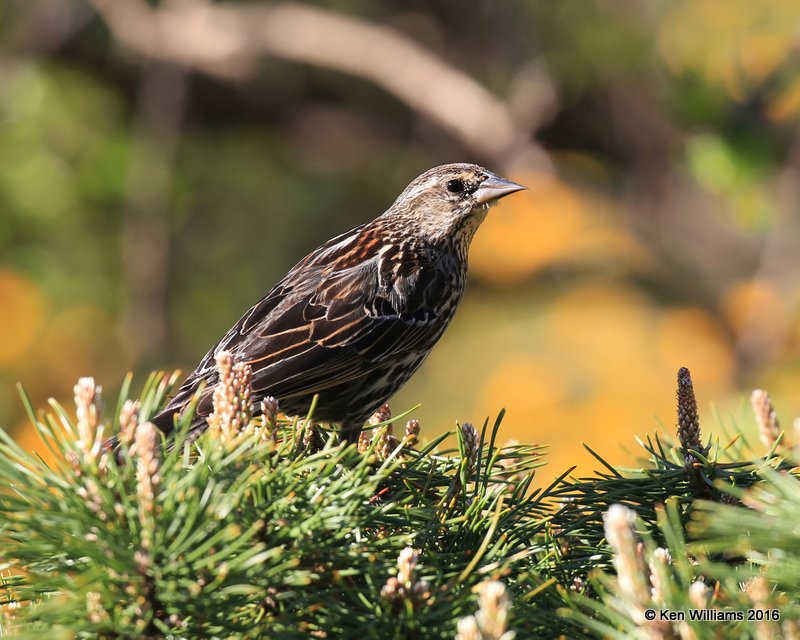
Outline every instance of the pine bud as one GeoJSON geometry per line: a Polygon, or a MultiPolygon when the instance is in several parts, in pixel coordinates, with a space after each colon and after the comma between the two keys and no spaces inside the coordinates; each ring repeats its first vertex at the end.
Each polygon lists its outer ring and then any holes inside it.
{"type": "Polygon", "coordinates": [[[320,451],[324,446],[324,441],[320,431],[313,421],[305,422],[304,420],[301,424],[302,432],[302,445],[305,450],[312,452],[320,451]]]}
{"type": "Polygon", "coordinates": [[[418,442],[418,438],[420,431],[420,425],[419,421],[415,419],[407,421],[405,428],[405,437],[403,443],[405,447],[414,447],[418,442]]]}
{"type": "Polygon", "coordinates": [[[369,419],[368,422],[372,427],[379,424],[384,423],[390,420],[392,416],[392,412],[388,403],[384,403],[375,411],[369,419]]]}
{"type": "Polygon", "coordinates": [[[372,430],[362,430],[359,435],[357,446],[357,450],[361,453],[366,453],[369,449],[372,437],[372,430]]]}
{"type": "Polygon", "coordinates": [[[91,591],[86,593],[87,617],[90,622],[97,624],[109,618],[108,615],[104,609],[102,603],[101,594],[97,592],[91,591]]]}
{"type": "Polygon", "coordinates": [[[417,580],[415,575],[418,557],[418,552],[410,547],[406,547],[399,554],[397,564],[398,569],[397,575],[389,578],[381,590],[381,597],[397,608],[405,601],[410,602],[413,608],[427,602],[431,596],[429,583],[423,580],[417,580]]]}
{"type": "MultiPolygon", "coordinates": [[[[375,452],[379,459],[386,459],[394,449],[392,443],[397,441],[392,435],[393,429],[393,422],[386,422],[391,420],[392,413],[388,403],[383,403],[373,414],[368,420],[368,424],[375,427],[368,432],[371,434],[371,441],[375,443],[375,452]]],[[[369,448],[368,444],[365,451],[369,448]]],[[[360,444],[358,449],[361,450],[360,444]]]]}
{"type": "Polygon", "coordinates": [[[124,403],[120,411],[119,420],[120,426],[119,443],[127,448],[130,448],[135,438],[135,432],[138,425],[140,404],[138,400],[132,400],[128,399],[124,403]]]}
{"type": "Polygon", "coordinates": [[[639,624],[644,624],[644,605],[650,600],[645,584],[641,559],[637,551],[637,545],[633,527],[636,520],[636,515],[634,511],[620,504],[613,504],[603,516],[606,539],[614,552],[614,560],[621,597],[632,607],[635,621],[639,624]]]}
{"type": "Polygon", "coordinates": [[[379,459],[384,460],[390,457],[393,452],[400,446],[400,441],[394,436],[390,434],[382,434],[380,439],[376,448],[376,452],[379,459]]]}
{"type": "Polygon", "coordinates": [[[212,432],[229,441],[237,435],[250,421],[251,409],[251,389],[250,384],[252,373],[251,367],[245,363],[234,363],[232,355],[226,351],[221,351],[215,355],[219,376],[219,381],[214,389],[213,398],[213,412],[207,419],[212,432]]]}
{"type": "Polygon", "coordinates": [[[692,450],[703,453],[701,438],[699,416],[690,373],[687,368],[683,367],[678,370],[678,386],[677,403],[678,424],[677,433],[684,452],[684,462],[688,468],[698,461],[687,451],[692,450]]]}
{"type": "Polygon", "coordinates": [[[257,429],[257,434],[260,440],[264,441],[277,442],[277,416],[279,412],[279,403],[277,399],[271,396],[268,396],[261,400],[260,406],[262,418],[261,428],[257,429]]]}
{"type": "Polygon", "coordinates": [[[102,387],[96,385],[93,377],[82,377],[74,387],[74,399],[76,407],[76,417],[78,441],[77,446],[85,464],[98,463],[102,447],[102,429],[99,425],[99,407],[102,387]]]}
{"type": "Polygon", "coordinates": [[[571,591],[579,593],[583,593],[586,588],[586,582],[583,578],[579,576],[575,576],[570,587],[571,591]]]}
{"type": "Polygon", "coordinates": [[[152,423],[146,422],[137,427],[135,437],[135,443],[137,459],[136,465],[137,494],[139,518],[142,530],[142,546],[145,554],[151,550],[155,526],[154,517],[156,510],[155,496],[160,480],[159,474],[158,445],[158,434],[152,423]]]}
{"type": "Polygon", "coordinates": [[[660,547],[654,550],[649,561],[651,590],[651,596],[653,601],[657,604],[664,604],[664,598],[662,576],[666,575],[667,568],[671,563],[671,557],[668,550],[660,547]]]}
{"type": "Polygon", "coordinates": [[[708,605],[710,595],[708,586],[701,580],[697,580],[690,585],[688,593],[690,601],[695,608],[700,609],[705,609],[708,605]]]}
{"type": "Polygon", "coordinates": [[[261,400],[261,405],[262,415],[270,422],[275,423],[280,409],[279,403],[278,399],[272,396],[267,396],[261,400]]]}
{"type": "Polygon", "coordinates": [[[405,547],[398,556],[398,571],[397,578],[404,587],[408,587],[412,581],[414,572],[417,564],[418,552],[410,547],[405,547]]]}
{"type": "Polygon", "coordinates": [[[484,639],[496,640],[511,640],[515,635],[511,632],[506,632],[510,610],[510,602],[505,585],[497,580],[481,583],[479,590],[479,610],[475,616],[476,621],[484,639]]]}
{"type": "MultiPolygon", "coordinates": [[[[752,603],[755,610],[766,611],[770,595],[771,589],[765,577],[760,575],[749,581],[745,588],[747,596],[752,603]]],[[[765,640],[777,637],[772,632],[771,625],[765,617],[757,618],[756,627],[756,638],[765,640]]]]}
{"type": "Polygon", "coordinates": [[[402,599],[402,586],[400,581],[397,577],[391,576],[387,581],[381,590],[381,597],[392,602],[402,599]]]}
{"type": "MultiPolygon", "coordinates": [[[[761,441],[768,450],[772,449],[781,433],[780,424],[769,394],[765,390],[757,389],[751,393],[751,402],[759,429],[759,436],[761,441]]],[[[790,447],[788,442],[783,443],[790,447]]]]}
{"type": "Polygon", "coordinates": [[[483,640],[483,636],[479,628],[475,616],[467,616],[458,621],[456,640],[483,640]]]}
{"type": "Polygon", "coordinates": [[[471,423],[467,422],[459,426],[464,443],[465,455],[468,461],[468,471],[470,476],[474,475],[476,470],[478,457],[480,436],[474,426],[471,423]]]}

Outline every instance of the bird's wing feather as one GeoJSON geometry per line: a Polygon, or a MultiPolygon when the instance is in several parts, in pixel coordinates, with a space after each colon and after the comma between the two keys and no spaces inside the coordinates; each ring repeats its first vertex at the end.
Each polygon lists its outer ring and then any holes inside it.
{"type": "Polygon", "coordinates": [[[283,398],[309,395],[367,374],[383,362],[404,351],[430,348],[445,328],[428,311],[445,292],[443,278],[435,268],[421,260],[404,260],[405,269],[403,274],[392,268],[394,256],[381,251],[382,243],[355,240],[361,229],[332,239],[301,262],[261,300],[248,311],[215,347],[208,352],[195,371],[189,376],[170,406],[176,411],[204,381],[208,388],[197,409],[202,415],[210,410],[211,388],[216,382],[215,354],[222,350],[230,351],[237,362],[251,364],[253,393],[257,396],[267,394],[283,398]],[[364,247],[375,247],[371,255],[364,255],[364,247]]]}
{"type": "Polygon", "coordinates": [[[416,314],[407,305],[409,297],[397,295],[390,301],[391,294],[381,291],[377,274],[380,268],[380,258],[334,272],[327,276],[310,295],[303,295],[284,308],[276,309],[262,318],[246,339],[237,344],[242,361],[249,362],[253,370],[253,391],[285,398],[311,394],[367,374],[394,356],[410,349],[429,348],[439,335],[433,337],[427,315],[416,314]],[[249,358],[247,353],[259,353],[257,357],[249,358]]]}

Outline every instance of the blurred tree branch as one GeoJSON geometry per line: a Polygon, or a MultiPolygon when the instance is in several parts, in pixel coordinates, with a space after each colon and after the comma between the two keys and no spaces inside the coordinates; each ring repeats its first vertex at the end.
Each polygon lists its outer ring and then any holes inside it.
{"type": "Polygon", "coordinates": [[[774,208],[774,218],[761,233],[747,233],[730,222],[730,217],[719,209],[726,205],[723,199],[715,198],[675,162],[675,141],[690,134],[669,118],[662,102],[642,85],[627,83],[612,85],[606,92],[617,147],[626,157],[630,219],[636,233],[659,264],[652,272],[659,281],[658,286],[668,288],[676,297],[705,307],[725,322],[736,360],[736,372],[742,381],[752,380],[789,348],[800,302],[796,287],[800,241],[797,212],[800,199],[797,180],[800,168],[800,137],[792,136],[785,159],[776,168],[776,177],[766,189],[774,208]],[[724,312],[726,294],[741,285],[754,285],[774,295],[773,307],[765,309],[763,296],[751,295],[738,323],[732,323],[730,314],[724,312]]]}
{"type": "Polygon", "coordinates": [[[296,3],[287,3],[274,6],[225,4],[213,5],[201,0],[182,0],[165,3],[154,9],[141,0],[88,0],[106,22],[117,40],[139,56],[172,62],[221,78],[240,79],[253,73],[261,56],[270,55],[293,61],[332,69],[371,81],[447,130],[473,152],[503,167],[523,166],[546,172],[553,171],[547,154],[531,139],[555,99],[555,91],[548,77],[538,73],[537,86],[542,106],[526,118],[525,127],[518,123],[508,105],[494,96],[481,84],[398,31],[337,12],[296,3]]]}
{"type": "Polygon", "coordinates": [[[794,134],[785,162],[777,175],[774,187],[776,214],[773,224],[761,241],[758,264],[752,280],[767,282],[772,286],[783,313],[773,313],[765,319],[765,311],[755,300],[750,304],[735,346],[738,359],[745,369],[752,368],[758,369],[766,366],[787,349],[792,339],[792,329],[797,317],[797,311],[800,306],[800,293],[797,288],[797,274],[800,270],[800,226],[797,213],[800,209],[800,186],[796,177],[800,174],[800,135],[794,134]]]}
{"type": "Polygon", "coordinates": [[[186,71],[173,64],[157,61],[144,68],[139,81],[137,119],[134,131],[134,145],[128,177],[126,204],[123,214],[123,225],[120,239],[124,283],[129,292],[123,319],[128,334],[134,336],[143,356],[148,359],[162,354],[168,343],[168,304],[170,261],[170,236],[166,213],[172,186],[174,157],[185,110],[187,84],[186,71]]]}
{"type": "Polygon", "coordinates": [[[91,9],[82,4],[52,0],[41,0],[36,3],[29,3],[25,11],[18,11],[14,14],[17,19],[10,21],[9,50],[23,52],[31,51],[48,52],[56,50],[76,35],[93,17],[91,9]]]}

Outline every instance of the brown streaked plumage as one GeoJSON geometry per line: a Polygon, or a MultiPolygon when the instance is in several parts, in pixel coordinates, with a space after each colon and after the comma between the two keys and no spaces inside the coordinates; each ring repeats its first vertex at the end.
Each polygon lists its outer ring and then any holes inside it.
{"type": "Polygon", "coordinates": [[[366,419],[411,377],[447,327],[463,294],[469,244],[493,201],[524,188],[473,164],[451,164],[433,168],[412,181],[387,211],[376,219],[329,240],[300,261],[266,296],[248,311],[206,355],[165,409],[151,420],[166,433],[172,432],[174,415],[182,411],[201,385],[205,384],[192,426],[192,436],[205,429],[217,376],[214,354],[225,349],[237,360],[251,364],[254,408],[265,395],[277,397],[282,411],[290,415],[306,415],[315,394],[319,396],[314,416],[319,421],[341,424],[343,439],[353,443],[366,419]]]}

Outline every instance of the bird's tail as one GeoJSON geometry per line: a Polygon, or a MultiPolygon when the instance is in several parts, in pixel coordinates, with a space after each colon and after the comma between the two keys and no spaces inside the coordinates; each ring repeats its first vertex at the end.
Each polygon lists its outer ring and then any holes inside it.
{"type": "Polygon", "coordinates": [[[343,424],[339,432],[339,443],[356,444],[358,441],[362,429],[362,425],[353,426],[351,425],[345,426],[343,424]]]}
{"type": "Polygon", "coordinates": [[[156,415],[151,417],[149,421],[153,424],[167,437],[171,436],[175,429],[174,425],[176,410],[168,406],[156,415]]]}

